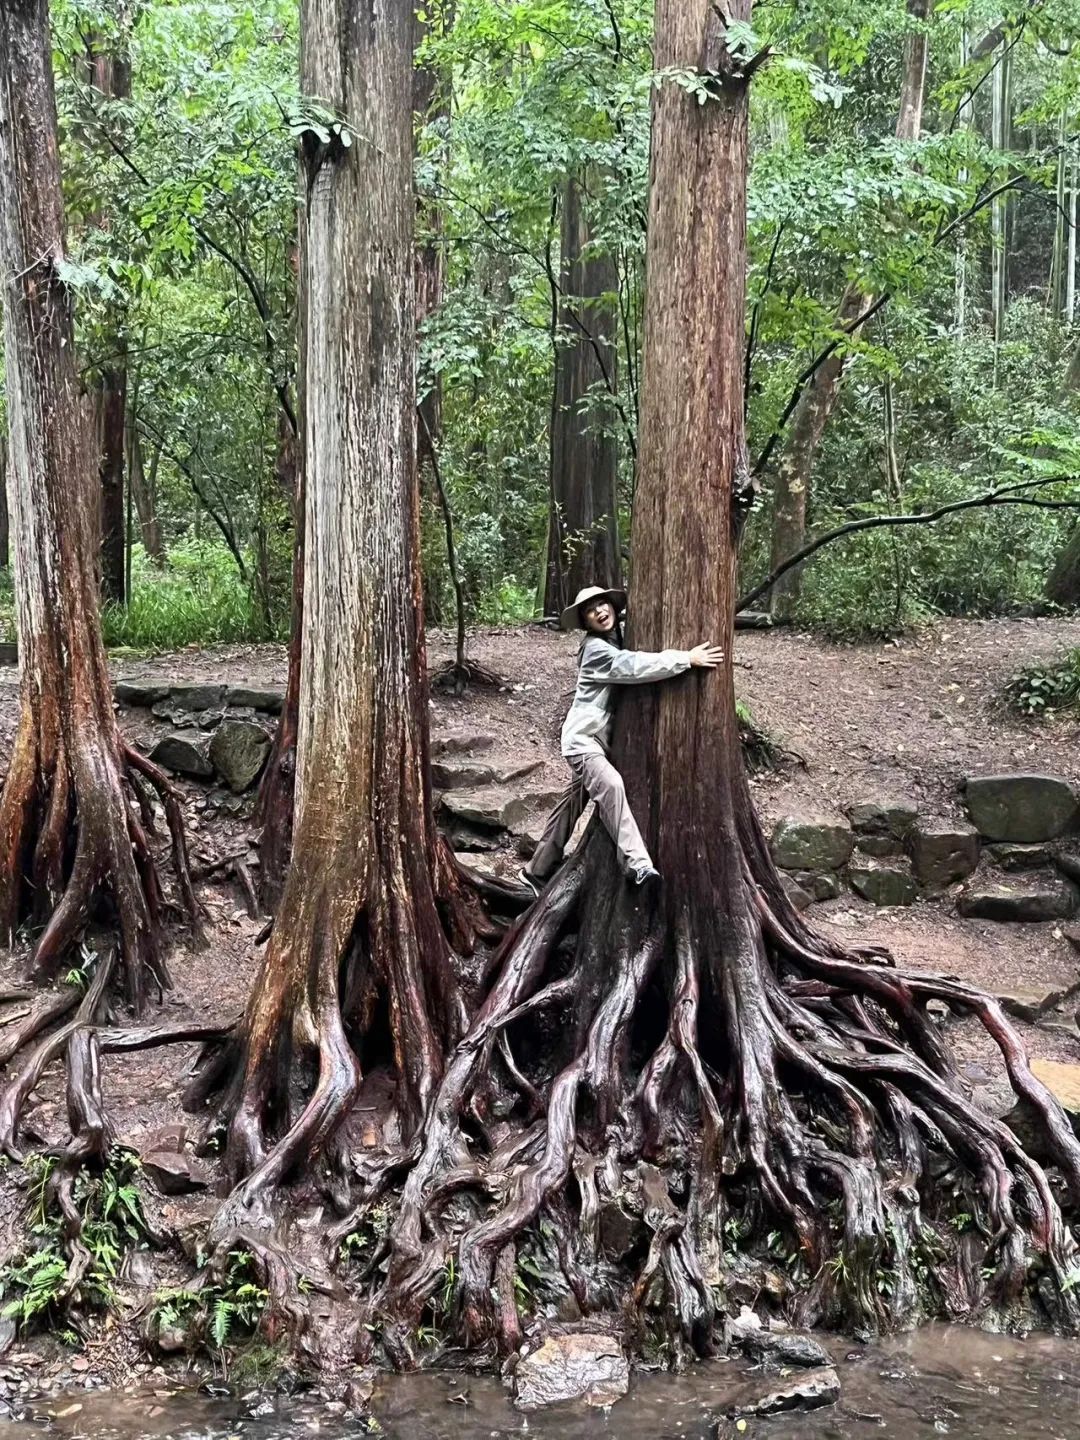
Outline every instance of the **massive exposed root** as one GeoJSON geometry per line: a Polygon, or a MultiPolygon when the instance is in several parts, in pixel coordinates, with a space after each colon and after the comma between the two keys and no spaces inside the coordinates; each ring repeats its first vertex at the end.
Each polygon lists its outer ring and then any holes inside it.
{"type": "Polygon", "coordinates": [[[120,963],[127,1000],[137,1014],[144,1008],[149,988],[165,989],[171,984],[160,946],[163,896],[151,840],[154,830],[153,795],[161,801],[169,828],[178,905],[197,931],[197,907],[191,883],[178,792],[162,770],[108,731],[96,726],[64,726],[24,707],[0,804],[0,927],[10,943],[20,926],[27,924],[33,933],[32,974],[37,981],[55,981],[96,911],[105,909],[120,938],[120,963]]]}
{"type": "Polygon", "coordinates": [[[360,1165],[361,1201],[336,1233],[365,1231],[393,1192],[397,1214],[360,1276],[391,1359],[411,1363],[417,1330],[436,1314],[451,1335],[509,1352],[521,1341],[518,1284],[542,1252],[582,1312],[619,1310],[640,1344],[664,1330],[668,1344],[708,1353],[718,1304],[770,1293],[800,1320],[864,1331],[895,1326],[928,1315],[969,1316],[988,1310],[1010,1322],[1079,1323],[1070,1274],[1076,1259],[1058,1199],[1080,1200],[1080,1148],[1059,1105],[1028,1069],[1021,1042],[995,1001],[961,982],[897,971],[885,957],[848,954],[812,933],[782,894],[755,823],[748,819],[722,914],[702,915],[684,895],[643,896],[616,877],[609,841],[598,830],[501,947],[493,984],[453,1056],[409,1150],[360,1165]],[[1013,1087],[1041,1124],[1056,1179],[1028,1156],[1008,1126],[971,1104],[926,1004],[933,999],[978,1020],[1000,1051],[1013,1087]],[[637,1236],[618,1254],[604,1234],[617,1210],[637,1236]]]}

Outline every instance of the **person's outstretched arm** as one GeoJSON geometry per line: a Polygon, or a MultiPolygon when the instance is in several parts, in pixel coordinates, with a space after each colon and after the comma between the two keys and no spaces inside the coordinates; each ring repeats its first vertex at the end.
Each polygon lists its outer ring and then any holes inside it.
{"type": "Polygon", "coordinates": [[[664,680],[684,672],[691,667],[714,668],[723,660],[723,652],[717,647],[704,642],[690,651],[670,650],[654,652],[619,649],[599,637],[586,641],[579,674],[584,678],[604,683],[625,684],[638,684],[664,680]]]}

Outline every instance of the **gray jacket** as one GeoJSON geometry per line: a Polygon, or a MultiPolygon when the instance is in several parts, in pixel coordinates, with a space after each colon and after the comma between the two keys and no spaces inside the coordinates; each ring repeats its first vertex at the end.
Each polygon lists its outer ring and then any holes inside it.
{"type": "Polygon", "coordinates": [[[576,693],[561,732],[561,747],[564,757],[605,754],[610,740],[614,705],[613,686],[654,682],[670,678],[690,668],[690,652],[675,650],[652,652],[623,650],[600,636],[588,636],[580,654],[576,693]]]}

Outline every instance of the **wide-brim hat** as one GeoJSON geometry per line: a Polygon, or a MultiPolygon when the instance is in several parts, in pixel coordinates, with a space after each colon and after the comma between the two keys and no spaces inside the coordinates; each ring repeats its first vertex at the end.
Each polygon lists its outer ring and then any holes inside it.
{"type": "Polygon", "coordinates": [[[592,586],[581,589],[572,603],[564,609],[561,615],[561,624],[564,629],[584,628],[582,609],[586,604],[604,599],[609,600],[617,613],[625,608],[627,599],[626,592],[622,590],[592,586]]]}

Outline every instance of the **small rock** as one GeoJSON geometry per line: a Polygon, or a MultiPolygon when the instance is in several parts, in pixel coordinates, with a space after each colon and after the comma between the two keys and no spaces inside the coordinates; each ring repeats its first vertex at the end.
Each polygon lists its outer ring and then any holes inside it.
{"type": "Polygon", "coordinates": [[[444,815],[441,819],[440,827],[445,837],[455,852],[481,852],[499,850],[501,843],[500,832],[492,829],[470,824],[444,815]]]}
{"type": "Polygon", "coordinates": [[[140,1153],[172,1152],[179,1153],[183,1150],[187,1137],[187,1127],[181,1123],[164,1125],[139,1136],[132,1147],[140,1153]]]}
{"type": "Polygon", "coordinates": [[[906,800],[882,800],[853,805],[845,810],[855,834],[882,837],[891,837],[897,840],[904,840],[918,817],[918,807],[914,802],[906,800]]]}
{"type": "Polygon", "coordinates": [[[889,864],[867,860],[856,860],[849,866],[848,877],[855,891],[877,907],[897,907],[911,905],[917,896],[916,883],[906,862],[899,861],[889,864]]]}
{"type": "Polygon", "coordinates": [[[342,1398],[348,1410],[356,1414],[362,1414],[366,1412],[373,1397],[375,1385],[375,1376],[373,1371],[364,1373],[350,1381],[345,1388],[342,1398]]]}
{"type": "Polygon", "coordinates": [[[166,699],[169,693],[169,685],[158,682],[126,680],[116,681],[113,692],[115,700],[123,706],[149,708],[166,699]]]}
{"type": "Polygon", "coordinates": [[[150,760],[176,773],[196,778],[211,778],[214,772],[205,742],[183,734],[174,733],[165,736],[157,742],[150,754],[150,760]]]}
{"type": "Polygon", "coordinates": [[[1055,858],[1049,846],[1044,844],[1032,845],[1024,845],[1007,842],[985,845],[983,852],[984,857],[999,868],[1008,872],[1024,871],[1041,868],[1054,862],[1055,858]]]}
{"type": "Polygon", "coordinates": [[[174,1354],[184,1352],[187,1342],[186,1332],[180,1327],[173,1325],[162,1325],[157,1332],[153,1340],[157,1350],[164,1354],[174,1354]]]}
{"type": "Polygon", "coordinates": [[[815,901],[821,902],[838,898],[841,888],[838,876],[832,872],[815,873],[811,872],[794,872],[792,877],[803,890],[815,901]]]}
{"type": "Polygon", "coordinates": [[[806,910],[812,903],[812,898],[802,887],[790,873],[781,872],[781,881],[784,889],[789,899],[796,910],[801,912],[806,910]]]}
{"type": "Polygon", "coordinates": [[[1035,773],[968,778],[965,785],[965,797],[970,816],[981,835],[990,840],[1030,844],[1056,839],[1070,826],[1077,814],[1077,796],[1065,780],[1035,773]]]}
{"type": "Polygon", "coordinates": [[[237,719],[225,719],[217,728],[210,743],[209,757],[217,773],[235,794],[239,794],[248,789],[258,777],[262,770],[270,751],[270,738],[262,727],[254,722],[237,719]]]}
{"type": "Polygon", "coordinates": [[[1045,1013],[1052,1009],[1066,998],[1067,990],[1061,987],[1053,988],[1045,987],[1016,987],[998,992],[995,997],[1007,1013],[1025,1022],[1034,1023],[1045,1013]]]}
{"type": "Polygon", "coordinates": [[[70,1369],[75,1373],[84,1373],[89,1369],[90,1363],[88,1359],[83,1355],[76,1355],[70,1362],[70,1369]]]}
{"type": "Polygon", "coordinates": [[[780,819],[774,829],[771,841],[772,858],[780,869],[790,871],[834,871],[840,869],[850,858],[853,847],[853,834],[847,825],[825,818],[788,815],[780,819]]]}
{"type": "Polygon", "coordinates": [[[519,1410],[529,1411],[566,1400],[581,1399],[591,1406],[609,1406],[627,1392],[629,1385],[629,1367],[619,1341],[612,1335],[594,1332],[580,1332],[546,1338],[538,1350],[520,1360],[514,1375],[514,1402],[519,1410]]]}
{"type": "Polygon", "coordinates": [[[489,750],[494,746],[496,739],[495,734],[476,731],[463,731],[433,736],[431,742],[431,754],[435,758],[451,755],[462,755],[489,750]]]}
{"type": "Polygon", "coordinates": [[[835,1369],[830,1366],[808,1371],[801,1376],[792,1378],[753,1401],[738,1406],[736,1413],[746,1416],[766,1416],[791,1411],[805,1411],[835,1404],[840,1397],[840,1383],[835,1369]]]}
{"type": "Polygon", "coordinates": [[[903,854],[903,845],[900,840],[890,835],[863,834],[856,836],[855,849],[859,853],[876,858],[886,858],[898,856],[903,854]]]}
{"type": "Polygon", "coordinates": [[[1067,918],[1075,914],[1080,896],[1075,886],[1058,874],[1050,872],[1033,872],[1009,881],[994,883],[984,879],[971,882],[957,900],[958,912],[963,916],[1006,922],[1036,922],[1067,918]]]}
{"type": "Polygon", "coordinates": [[[980,846],[979,835],[973,826],[960,822],[938,821],[917,821],[909,834],[908,843],[916,876],[921,885],[932,891],[941,891],[956,881],[966,879],[978,865],[980,846]]]}
{"type": "Polygon", "coordinates": [[[831,1362],[828,1354],[818,1341],[803,1332],[763,1329],[747,1336],[741,1346],[748,1357],[759,1363],[810,1369],[829,1366],[831,1362]]]}
{"type": "Polygon", "coordinates": [[[198,682],[174,682],[168,689],[168,698],[171,703],[183,709],[194,712],[214,709],[222,706],[225,694],[225,686],[221,684],[210,684],[198,682]]]}
{"type": "Polygon", "coordinates": [[[474,789],[492,785],[496,780],[496,771],[491,767],[467,760],[434,760],[431,766],[432,784],[442,791],[451,790],[474,789]]]}
{"type": "Polygon", "coordinates": [[[272,714],[281,714],[284,702],[284,691],[262,689],[244,686],[228,686],[224,700],[230,708],[249,707],[254,710],[272,714]]]}
{"type": "Polygon", "coordinates": [[[155,1281],[154,1267],[149,1253],[145,1250],[128,1250],[121,1268],[121,1278],[129,1284],[138,1289],[150,1289],[154,1287],[155,1281]]]}
{"type": "Polygon", "coordinates": [[[149,1179],[163,1195],[180,1195],[207,1188],[209,1180],[204,1168],[189,1157],[172,1152],[157,1152],[142,1157],[142,1166],[149,1179]]]}

